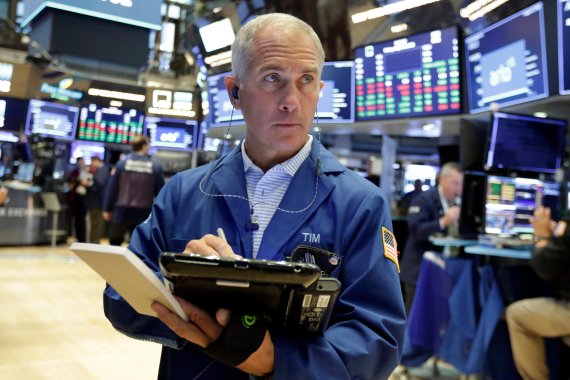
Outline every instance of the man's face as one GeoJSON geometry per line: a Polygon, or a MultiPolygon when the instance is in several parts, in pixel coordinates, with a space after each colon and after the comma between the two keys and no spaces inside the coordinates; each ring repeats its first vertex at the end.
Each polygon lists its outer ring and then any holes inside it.
{"type": "Polygon", "coordinates": [[[309,36],[301,32],[284,29],[275,32],[266,30],[260,32],[255,39],[253,57],[246,75],[239,84],[239,99],[236,104],[243,112],[247,127],[246,134],[246,150],[252,159],[280,161],[289,158],[298,152],[307,141],[322,86],[318,56],[314,42],[309,36]]]}
{"type": "Polygon", "coordinates": [[[448,175],[440,178],[440,183],[443,195],[448,200],[452,200],[456,198],[461,195],[462,191],[463,179],[463,174],[453,169],[448,175]]]}

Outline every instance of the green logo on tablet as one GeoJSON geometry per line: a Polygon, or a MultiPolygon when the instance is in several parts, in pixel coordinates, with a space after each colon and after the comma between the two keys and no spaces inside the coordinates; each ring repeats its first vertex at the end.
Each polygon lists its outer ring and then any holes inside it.
{"type": "Polygon", "coordinates": [[[249,315],[245,314],[243,315],[242,316],[242,323],[244,327],[248,329],[253,326],[256,322],[257,320],[257,316],[255,315],[249,315]]]}

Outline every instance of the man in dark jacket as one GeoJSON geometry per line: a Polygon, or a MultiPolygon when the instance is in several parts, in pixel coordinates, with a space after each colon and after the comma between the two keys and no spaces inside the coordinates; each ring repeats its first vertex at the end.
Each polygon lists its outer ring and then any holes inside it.
{"type": "Polygon", "coordinates": [[[517,370],[524,379],[549,379],[549,370],[546,359],[544,344],[544,338],[565,337],[570,337],[570,229],[566,227],[569,221],[560,221],[554,230],[550,208],[538,207],[535,211],[532,223],[534,228],[535,244],[533,251],[531,264],[536,273],[542,278],[552,282],[555,297],[546,297],[527,299],[515,302],[507,308],[506,315],[513,355],[517,370]]]}
{"type": "Polygon", "coordinates": [[[154,199],[164,184],[161,167],[152,161],[148,154],[149,148],[148,138],[140,136],[132,144],[133,153],[125,159],[118,162],[105,192],[103,207],[103,218],[111,223],[109,238],[111,245],[121,245],[127,231],[132,233],[135,227],[141,223],[149,216],[154,199]]]}
{"type": "Polygon", "coordinates": [[[99,243],[105,232],[105,222],[102,215],[102,207],[105,190],[109,174],[109,169],[98,156],[92,156],[89,171],[92,175],[92,178],[87,188],[87,192],[85,196],[85,203],[88,209],[90,225],[90,229],[88,241],[91,243],[99,243]]]}
{"type": "Polygon", "coordinates": [[[438,185],[418,195],[412,202],[408,210],[408,220],[409,236],[405,248],[401,264],[401,280],[404,284],[406,310],[409,315],[415,291],[418,274],[423,254],[427,251],[441,251],[441,247],[436,247],[428,240],[429,236],[435,233],[450,233],[452,229],[457,229],[457,222],[461,211],[456,200],[461,195],[463,180],[463,174],[458,164],[453,162],[448,162],[440,169],[438,185]]]}

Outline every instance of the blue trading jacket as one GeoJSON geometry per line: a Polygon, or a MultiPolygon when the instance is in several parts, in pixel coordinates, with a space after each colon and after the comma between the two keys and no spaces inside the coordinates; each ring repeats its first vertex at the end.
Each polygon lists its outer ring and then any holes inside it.
{"type": "Polygon", "coordinates": [[[420,266],[424,252],[429,251],[441,252],[442,248],[435,246],[429,242],[428,237],[437,232],[443,232],[439,224],[439,220],[444,214],[439,196],[438,187],[434,186],[428,190],[423,192],[413,199],[408,210],[408,225],[409,233],[402,259],[401,268],[401,277],[403,282],[410,284],[416,284],[420,266]]]}
{"type": "MultiPolygon", "coordinates": [[[[257,256],[281,261],[299,244],[309,244],[340,254],[340,265],[331,273],[342,282],[342,290],[324,336],[310,339],[300,339],[273,330],[272,335],[275,347],[275,379],[385,379],[399,362],[405,326],[405,314],[396,265],[385,257],[381,232],[382,226],[392,230],[389,209],[381,190],[341,165],[319,142],[314,141],[310,156],[300,167],[279,207],[289,210],[303,209],[311,202],[315,190],[318,156],[321,162],[316,199],[306,212],[288,213],[277,211],[267,228],[257,256]]],[[[129,247],[160,277],[157,258],[162,251],[182,251],[188,241],[223,228],[228,241],[236,253],[252,258],[252,235],[246,228],[250,212],[247,201],[238,198],[205,196],[199,189],[199,183],[210,170],[210,165],[179,173],[167,183],[155,201],[150,218],[135,230],[129,247]]],[[[247,375],[235,369],[226,367],[204,355],[196,346],[177,337],[157,319],[136,314],[113,289],[108,287],[104,296],[105,313],[115,328],[130,336],[164,343],[159,378],[178,379],[192,379],[200,373],[199,379],[247,379],[247,375]]],[[[241,152],[239,147],[219,162],[215,162],[211,175],[203,184],[205,192],[213,194],[234,194],[247,197],[241,152]]]]}

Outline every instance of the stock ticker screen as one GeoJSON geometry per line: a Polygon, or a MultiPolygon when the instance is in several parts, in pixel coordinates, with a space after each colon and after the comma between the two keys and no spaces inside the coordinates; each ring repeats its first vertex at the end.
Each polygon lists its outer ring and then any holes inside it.
{"type": "Polygon", "coordinates": [[[559,91],[561,95],[570,94],[570,0],[558,0],[558,38],[559,70],[559,91]]]}
{"type": "Polygon", "coordinates": [[[45,137],[66,140],[73,140],[75,136],[77,119],[79,109],[76,107],[34,99],[30,100],[27,116],[25,132],[27,135],[36,134],[45,137]]]}
{"type": "Polygon", "coordinates": [[[492,103],[496,103],[502,106],[506,106],[534,100],[548,96],[548,80],[546,60],[543,4],[539,2],[465,38],[465,50],[470,112],[474,113],[489,110],[492,103]]]}
{"type": "Polygon", "coordinates": [[[358,47],[355,49],[356,93],[356,120],[363,121],[391,118],[451,114],[459,113],[461,109],[460,65],[458,35],[457,28],[453,27],[414,35],[395,40],[358,47]]]}
{"type": "Polygon", "coordinates": [[[144,134],[144,115],[140,111],[133,109],[123,109],[115,107],[107,107],[90,104],[81,108],[79,118],[79,124],[77,138],[81,140],[96,141],[108,143],[127,144],[134,140],[138,136],[144,134]]]}

